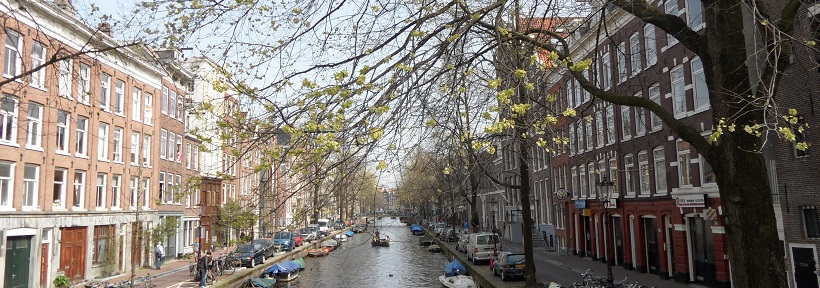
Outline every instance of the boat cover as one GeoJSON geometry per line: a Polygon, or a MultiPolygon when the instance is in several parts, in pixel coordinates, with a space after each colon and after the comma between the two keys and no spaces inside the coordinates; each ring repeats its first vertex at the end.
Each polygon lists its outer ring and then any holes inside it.
{"type": "Polygon", "coordinates": [[[338,245],[338,242],[335,240],[327,240],[323,242],[322,242],[321,246],[324,247],[334,247],[338,245]]]}
{"type": "Polygon", "coordinates": [[[269,288],[274,287],[275,283],[276,283],[276,279],[270,278],[250,278],[250,281],[252,285],[253,283],[253,287],[264,288],[269,288]]]}
{"type": "Polygon", "coordinates": [[[413,226],[411,226],[411,231],[423,231],[423,228],[421,226],[415,225],[413,226]]]}
{"type": "Polygon", "coordinates": [[[456,259],[453,260],[453,261],[445,265],[444,269],[445,275],[446,276],[448,277],[458,275],[466,275],[467,273],[467,269],[456,259]]]}
{"type": "Polygon", "coordinates": [[[275,264],[265,270],[264,273],[287,273],[291,271],[297,271],[301,268],[299,264],[294,262],[295,261],[284,261],[275,264]]]}
{"type": "Polygon", "coordinates": [[[345,235],[350,236],[354,235],[356,233],[351,230],[347,230],[349,231],[345,232],[345,235]]]}
{"type": "Polygon", "coordinates": [[[305,262],[303,258],[298,258],[300,259],[293,260],[291,260],[295,263],[299,264],[301,270],[305,269],[305,262]]]}

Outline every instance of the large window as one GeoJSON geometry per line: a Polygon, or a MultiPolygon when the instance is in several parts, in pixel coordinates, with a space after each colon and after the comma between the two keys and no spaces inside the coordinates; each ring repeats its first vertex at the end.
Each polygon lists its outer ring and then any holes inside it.
{"type": "Polygon", "coordinates": [[[26,146],[32,148],[37,149],[41,149],[42,129],[43,106],[37,103],[29,102],[28,107],[27,125],[26,142],[26,146]]]}
{"type": "Polygon", "coordinates": [[[150,93],[145,93],[144,97],[144,106],[145,104],[144,113],[144,123],[148,125],[152,125],[153,121],[153,109],[152,111],[153,95],[150,93]]]}
{"type": "Polygon", "coordinates": [[[685,116],[685,112],[687,111],[687,107],[685,91],[684,74],[683,66],[679,66],[671,70],[670,74],[671,82],[673,107],[674,113],[677,117],[685,116]]]}
{"type": "MultiPolygon", "coordinates": [[[[648,90],[649,92],[649,98],[654,102],[659,105],[661,105],[661,102],[659,85],[657,83],[650,86],[648,90]]],[[[651,113],[650,122],[650,126],[652,131],[658,131],[662,128],[662,124],[661,120],[655,113],[651,113]]]]}
{"type": "Polygon", "coordinates": [[[705,76],[702,62],[700,58],[694,58],[691,62],[692,77],[692,81],[694,86],[693,93],[694,91],[694,104],[696,110],[701,109],[707,109],[709,106],[709,93],[707,85],[705,80],[705,76]]]}
{"type": "Polygon", "coordinates": [[[112,175],[111,184],[111,207],[114,208],[118,208],[120,205],[120,196],[122,192],[121,190],[122,180],[122,175],[118,174],[114,174],[112,175]]]}
{"type": "Polygon", "coordinates": [[[167,115],[168,113],[169,90],[167,86],[163,86],[162,88],[161,101],[161,112],[163,115],[167,115]]]}
{"type": "Polygon", "coordinates": [[[636,32],[631,35],[629,39],[630,47],[631,73],[632,77],[633,76],[637,75],[642,68],[641,61],[642,56],[640,44],[639,32],[636,32]]]}
{"type": "Polygon", "coordinates": [[[173,203],[174,202],[175,194],[174,188],[175,184],[174,179],[175,179],[173,174],[168,173],[167,175],[166,182],[166,188],[167,190],[165,196],[165,202],[169,203],[173,203]]]}
{"type": "Polygon", "coordinates": [[[806,238],[820,238],[820,215],[816,206],[805,206],[807,207],[802,207],[802,210],[804,219],[806,238]]]}
{"type": "Polygon", "coordinates": [[[33,164],[26,164],[25,167],[23,181],[23,207],[38,207],[38,197],[39,189],[38,191],[39,177],[39,165],[33,164]]]}
{"type": "Polygon", "coordinates": [[[129,205],[132,210],[135,209],[136,206],[139,200],[139,196],[138,190],[139,192],[138,182],[139,178],[135,176],[131,176],[129,184],[130,192],[130,198],[129,205]]]}
{"type": "Polygon", "coordinates": [[[142,108],[141,103],[142,103],[141,99],[142,95],[141,94],[141,90],[135,87],[132,90],[132,120],[137,121],[141,121],[141,106],[142,108]]]}
{"type": "Polygon", "coordinates": [[[597,195],[598,191],[596,191],[596,173],[595,164],[591,162],[587,164],[588,178],[588,186],[590,190],[590,197],[594,197],[597,198],[597,195]]]}
{"type": "Polygon", "coordinates": [[[635,171],[633,155],[632,154],[628,154],[624,156],[625,171],[624,176],[625,174],[625,179],[626,195],[635,195],[635,185],[634,179],[635,171]]]}
{"type": "Polygon", "coordinates": [[[112,249],[118,249],[112,246],[113,242],[115,227],[114,225],[102,225],[100,226],[94,226],[94,245],[93,256],[92,254],[94,264],[99,264],[104,262],[106,257],[106,253],[118,253],[112,249]]]}
{"type": "Polygon", "coordinates": [[[148,208],[149,206],[149,198],[151,198],[150,189],[150,178],[143,178],[141,183],[142,197],[143,201],[142,202],[143,208],[148,208]]]}
{"type": "Polygon", "coordinates": [[[69,132],[69,123],[70,118],[68,112],[59,109],[57,119],[56,142],[56,151],[68,154],[69,132]]]}
{"type": "Polygon", "coordinates": [[[690,162],[691,157],[689,143],[679,140],[676,144],[677,148],[678,160],[678,165],[679,187],[690,187],[692,184],[690,162]]]}
{"type": "Polygon", "coordinates": [[[77,208],[84,208],[84,203],[86,184],[86,171],[76,170],[74,174],[74,180],[73,201],[73,206],[77,208]]]}
{"type": "Polygon", "coordinates": [[[686,10],[689,27],[696,31],[702,28],[704,21],[702,13],[701,0],[686,0],[686,10]]]}
{"type": "Polygon", "coordinates": [[[0,101],[0,143],[17,146],[17,120],[19,101],[17,98],[7,94],[5,94],[0,101]]]}
{"type": "Polygon", "coordinates": [[[137,131],[132,131],[131,135],[130,152],[130,164],[133,165],[139,165],[139,161],[138,157],[139,155],[139,151],[140,133],[136,132],[137,131]]]}
{"type": "Polygon", "coordinates": [[[635,107],[635,123],[636,121],[635,132],[636,136],[641,136],[645,134],[646,132],[646,115],[647,111],[645,108],[639,107],[635,107]]]}
{"type": "Polygon", "coordinates": [[[638,162],[639,168],[638,168],[640,188],[639,195],[650,195],[650,174],[649,169],[648,156],[646,151],[640,151],[638,155],[638,162]]]}
{"type": "Polygon", "coordinates": [[[191,147],[192,147],[191,143],[186,143],[186,156],[185,161],[186,169],[191,169],[192,167],[191,163],[192,159],[191,147]]]}
{"type": "Polygon", "coordinates": [[[608,104],[605,111],[606,113],[605,118],[606,116],[607,144],[614,144],[616,137],[615,124],[614,105],[612,104],[608,104]]]}
{"type": "Polygon", "coordinates": [[[87,64],[81,63],[79,71],[78,96],[78,101],[85,104],[89,104],[90,92],[90,83],[91,69],[87,64]]]}
{"type": "Polygon", "coordinates": [[[5,51],[4,74],[5,78],[11,78],[18,75],[20,73],[22,60],[21,59],[22,44],[23,42],[19,33],[15,31],[6,29],[6,34],[5,51]]]}
{"type": "Polygon", "coordinates": [[[106,208],[107,184],[107,173],[97,173],[96,194],[96,208],[106,208]]]}
{"type": "Polygon", "coordinates": [[[113,101],[113,111],[118,115],[122,116],[124,113],[124,104],[125,82],[121,80],[117,80],[115,88],[115,95],[113,101]]]}
{"type": "Polygon", "coordinates": [[[618,77],[619,83],[625,82],[629,75],[626,57],[627,50],[626,49],[626,42],[621,42],[618,46],[618,51],[616,51],[617,55],[618,77]]]}
{"type": "Polygon", "coordinates": [[[570,154],[573,155],[576,153],[576,149],[575,145],[576,141],[576,136],[575,125],[571,123],[569,126],[569,146],[570,154]]]}
{"type": "Polygon", "coordinates": [[[656,194],[666,194],[667,190],[666,177],[666,166],[664,150],[662,146],[653,149],[654,173],[656,194]]]}
{"type": "Polygon", "coordinates": [[[652,66],[656,64],[658,59],[657,54],[655,26],[651,24],[646,24],[644,27],[644,35],[645,55],[647,64],[647,68],[652,66]]]}
{"type": "Polygon", "coordinates": [[[579,186],[576,185],[577,181],[577,171],[575,166],[574,166],[570,168],[571,172],[571,180],[569,189],[572,193],[573,194],[573,198],[577,198],[579,194],[579,191],[575,189],[579,186]]]}
{"type": "MultiPolygon", "coordinates": [[[[62,97],[72,99],[71,94],[72,80],[72,63],[70,59],[65,59],[60,61],[59,66],[58,91],[58,95],[62,97]]],[[[65,57],[67,55],[60,55],[61,57],[65,57]]]]}
{"type": "Polygon", "coordinates": [[[176,139],[176,161],[179,163],[183,162],[182,161],[182,150],[183,145],[182,140],[182,136],[181,134],[177,134],[176,139]]]}
{"type": "Polygon", "coordinates": [[[596,137],[597,143],[597,147],[603,147],[604,143],[605,143],[604,138],[605,131],[604,128],[604,121],[603,116],[601,111],[598,111],[594,114],[596,115],[595,120],[596,124],[595,122],[597,132],[596,137]]]}
{"type": "Polygon", "coordinates": [[[160,159],[166,159],[167,135],[167,130],[163,129],[161,129],[160,136],[160,148],[159,153],[160,159]]]}
{"type": "Polygon", "coordinates": [[[582,164],[583,165],[579,165],[579,182],[578,180],[579,186],[579,192],[584,198],[588,197],[588,192],[586,184],[587,182],[586,173],[586,169],[584,165],[582,164]]]}
{"type": "MultiPolygon", "coordinates": [[[[45,61],[46,54],[44,45],[38,42],[34,42],[32,45],[31,58],[31,69],[35,69],[46,62],[45,61]]],[[[41,88],[46,88],[44,83],[46,72],[46,67],[43,67],[34,71],[30,74],[29,83],[32,87],[41,88]]]]}
{"type": "Polygon", "coordinates": [[[166,201],[167,196],[166,193],[168,193],[166,186],[165,176],[165,172],[160,172],[159,175],[159,197],[162,201],[166,201]]]}
{"type": "Polygon", "coordinates": [[[97,154],[99,160],[108,161],[109,145],[109,124],[101,122],[99,125],[97,150],[97,154]]]}
{"type": "Polygon", "coordinates": [[[113,153],[113,161],[118,163],[122,163],[123,159],[122,160],[123,144],[123,128],[115,126],[113,134],[113,140],[114,144],[113,153]]]}
{"type": "Polygon", "coordinates": [[[109,97],[111,92],[110,88],[111,76],[107,74],[103,73],[100,79],[100,91],[99,104],[102,109],[106,111],[110,111],[109,97]]]}
{"type": "Polygon", "coordinates": [[[610,55],[608,52],[602,54],[601,57],[602,62],[601,67],[601,81],[602,89],[606,90],[610,88],[611,81],[612,79],[611,74],[611,70],[610,55]]]}
{"type": "Polygon", "coordinates": [[[88,133],[88,119],[84,117],[81,116],[77,117],[76,130],[75,155],[83,157],[88,157],[87,151],[88,133]]]}
{"type": "Polygon", "coordinates": [[[700,156],[699,162],[701,175],[700,174],[701,182],[701,186],[705,186],[712,185],[716,184],[716,176],[711,165],[702,157],[700,156]]]}
{"type": "Polygon", "coordinates": [[[15,164],[12,162],[0,161],[0,207],[11,208],[13,199],[13,190],[14,177],[13,173],[15,164]]]}
{"type": "Polygon", "coordinates": [[[55,208],[65,208],[64,204],[65,204],[67,180],[67,170],[63,168],[56,168],[53,181],[52,200],[55,208]]]}
{"type": "Polygon", "coordinates": [[[625,140],[631,139],[632,135],[632,124],[631,107],[627,106],[623,106],[621,107],[622,133],[622,139],[625,140]]]}
{"type": "Polygon", "coordinates": [[[618,165],[618,159],[616,158],[610,158],[609,161],[609,175],[610,181],[614,182],[611,188],[613,193],[618,193],[619,191],[619,187],[618,182],[619,184],[618,165]]]}
{"type": "Polygon", "coordinates": [[[593,130],[593,125],[591,121],[587,120],[585,123],[586,129],[585,133],[586,137],[586,150],[591,151],[593,148],[594,141],[593,137],[593,133],[592,128],[593,130]]]}
{"type": "Polygon", "coordinates": [[[142,162],[143,166],[148,167],[152,166],[151,165],[151,135],[144,135],[143,138],[143,149],[142,158],[143,156],[142,162]]]}
{"type": "Polygon", "coordinates": [[[168,135],[167,144],[166,159],[170,161],[173,161],[175,152],[175,144],[174,146],[176,134],[172,132],[169,132],[168,135]]]}
{"type": "Polygon", "coordinates": [[[177,119],[182,120],[184,116],[184,109],[183,111],[184,106],[183,104],[184,98],[182,94],[181,94],[177,96],[177,100],[176,111],[177,119]]]}
{"type": "Polygon", "coordinates": [[[168,113],[171,118],[177,118],[175,117],[176,105],[176,100],[177,94],[176,96],[176,91],[172,90],[171,89],[168,101],[168,113]]]}

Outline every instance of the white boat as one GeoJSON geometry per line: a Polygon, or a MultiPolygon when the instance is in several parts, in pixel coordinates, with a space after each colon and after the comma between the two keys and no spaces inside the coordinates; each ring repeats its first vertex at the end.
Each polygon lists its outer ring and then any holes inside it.
{"type": "Polygon", "coordinates": [[[346,242],[348,237],[347,235],[343,234],[338,234],[335,236],[335,240],[341,242],[346,242]]]}
{"type": "Polygon", "coordinates": [[[435,244],[431,244],[433,245],[428,246],[427,250],[430,252],[441,252],[441,248],[437,245],[435,244]]]}
{"type": "Polygon", "coordinates": [[[450,288],[476,288],[478,287],[471,276],[462,275],[458,275],[449,277],[443,275],[438,277],[443,286],[450,288]]]}

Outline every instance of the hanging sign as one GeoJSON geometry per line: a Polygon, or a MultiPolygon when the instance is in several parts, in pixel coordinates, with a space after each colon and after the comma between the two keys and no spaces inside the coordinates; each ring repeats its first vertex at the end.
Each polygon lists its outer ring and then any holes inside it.
{"type": "Polygon", "coordinates": [[[587,200],[575,200],[575,208],[579,209],[583,209],[587,208],[586,201],[587,200]]]}
{"type": "Polygon", "coordinates": [[[582,212],[582,216],[591,216],[592,214],[592,210],[590,209],[584,209],[582,212]]]}
{"type": "Polygon", "coordinates": [[[559,188],[555,193],[556,198],[560,200],[564,200],[568,198],[569,196],[569,194],[567,190],[563,188],[559,188]]]}
{"type": "Polygon", "coordinates": [[[676,203],[677,207],[682,208],[698,208],[707,207],[707,198],[706,194],[699,194],[697,195],[684,195],[680,196],[676,199],[676,203]]]}

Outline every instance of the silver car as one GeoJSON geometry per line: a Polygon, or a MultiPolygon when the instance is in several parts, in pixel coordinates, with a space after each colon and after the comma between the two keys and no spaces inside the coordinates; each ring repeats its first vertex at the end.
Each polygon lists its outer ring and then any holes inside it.
{"type": "Polygon", "coordinates": [[[479,261],[488,261],[491,257],[495,255],[497,251],[501,249],[501,247],[498,235],[491,233],[476,233],[469,236],[469,242],[465,245],[467,249],[467,258],[475,264],[479,261]]]}
{"type": "Polygon", "coordinates": [[[455,247],[457,251],[465,253],[467,252],[467,247],[466,247],[469,242],[470,237],[468,237],[472,234],[463,234],[459,239],[455,247]]]}

